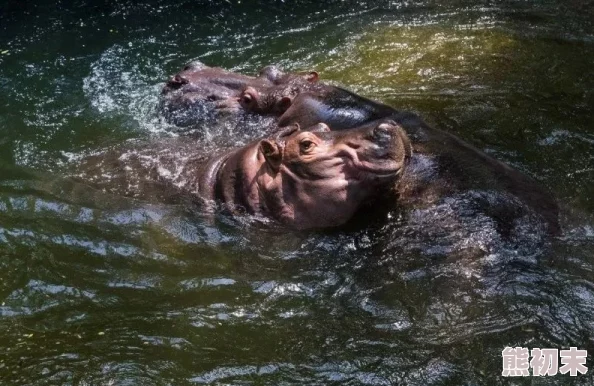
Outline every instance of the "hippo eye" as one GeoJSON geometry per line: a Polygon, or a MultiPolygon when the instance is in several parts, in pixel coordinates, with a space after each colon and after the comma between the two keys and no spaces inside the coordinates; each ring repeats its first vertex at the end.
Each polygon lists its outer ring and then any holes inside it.
{"type": "Polygon", "coordinates": [[[313,141],[306,139],[305,139],[300,142],[300,149],[302,153],[306,153],[311,151],[315,146],[315,144],[313,141]]]}

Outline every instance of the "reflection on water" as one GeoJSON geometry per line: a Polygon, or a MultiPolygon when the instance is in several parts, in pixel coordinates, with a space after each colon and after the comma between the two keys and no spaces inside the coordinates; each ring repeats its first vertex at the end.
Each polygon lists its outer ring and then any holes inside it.
{"type": "MultiPolygon", "coordinates": [[[[0,5],[0,161],[0,332],[0,378],[3,384],[68,385],[298,384],[409,385],[507,384],[501,377],[501,350],[506,346],[594,349],[594,237],[593,204],[594,137],[592,130],[594,36],[591,5],[586,2],[538,2],[474,4],[460,1],[447,5],[431,2],[324,2],[270,3],[259,7],[235,2],[148,2],[133,4],[57,7],[52,2],[0,5]],[[197,211],[195,203],[159,186],[137,186],[135,198],[100,190],[102,181],[122,186],[107,156],[121,147],[135,148],[137,141],[157,141],[164,145],[188,134],[161,121],[156,112],[161,82],[192,58],[249,74],[272,62],[288,70],[315,69],[325,78],[365,95],[415,112],[539,180],[553,191],[562,205],[563,235],[551,240],[528,217],[516,225],[518,238],[502,239],[490,217],[453,220],[451,214],[465,198],[411,214],[390,213],[391,221],[357,229],[313,233],[288,232],[256,219],[230,219],[221,215],[197,211]],[[95,160],[95,180],[67,177],[73,169],[95,160]]],[[[192,137],[197,146],[246,143],[258,133],[257,127],[241,132],[239,122],[227,122],[222,128],[206,127],[204,135],[192,137]]],[[[181,160],[172,153],[161,153],[161,158],[141,158],[145,165],[161,164],[163,176],[175,179],[175,162],[167,165],[163,157],[181,160]]],[[[592,384],[592,370],[586,376],[537,379],[539,384],[592,384]]]]}

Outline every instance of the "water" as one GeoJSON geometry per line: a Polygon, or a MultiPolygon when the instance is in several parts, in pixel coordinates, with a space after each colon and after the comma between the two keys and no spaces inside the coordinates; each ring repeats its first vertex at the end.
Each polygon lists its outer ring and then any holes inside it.
{"type": "MultiPolygon", "coordinates": [[[[593,384],[593,371],[574,379],[566,376],[506,380],[501,377],[501,350],[506,346],[565,348],[573,346],[594,351],[594,116],[594,36],[592,4],[584,1],[481,2],[285,2],[241,3],[208,1],[85,4],[42,1],[0,5],[0,344],[0,379],[3,385],[109,385],[278,384],[420,385],[593,384]],[[527,221],[521,239],[502,241],[488,217],[445,227],[458,201],[404,219],[396,212],[390,223],[332,232],[287,232],[261,220],[227,218],[193,210],[194,206],[153,186],[141,187],[141,195],[132,199],[99,190],[89,180],[66,178],[89,154],[101,159],[124,144],[154,140],[173,141],[183,133],[159,120],[156,107],[163,80],[192,59],[250,74],[273,62],[289,70],[317,70],[322,78],[419,115],[541,181],[561,203],[562,236],[547,240],[527,221]]],[[[212,142],[225,134],[211,132],[212,142]]],[[[249,132],[237,142],[249,141],[249,132]]]]}

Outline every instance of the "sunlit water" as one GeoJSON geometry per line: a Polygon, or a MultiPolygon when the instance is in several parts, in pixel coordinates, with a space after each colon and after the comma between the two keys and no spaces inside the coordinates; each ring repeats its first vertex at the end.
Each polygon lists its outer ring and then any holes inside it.
{"type": "MultiPolygon", "coordinates": [[[[157,2],[128,5],[55,7],[55,2],[0,5],[0,351],[0,384],[13,385],[170,385],[213,384],[485,385],[510,383],[501,377],[501,349],[510,346],[590,349],[594,353],[594,100],[594,12],[589,2],[451,2],[447,5],[430,2],[268,2],[258,5],[220,1],[157,2]],[[562,236],[549,239],[531,219],[517,223],[519,238],[503,240],[488,216],[451,222],[451,215],[465,205],[465,197],[405,216],[395,211],[389,221],[332,232],[288,232],[261,219],[234,219],[197,210],[194,201],[155,184],[135,185],[140,179],[125,179],[109,167],[118,151],[178,183],[176,172],[189,152],[152,152],[137,148],[143,143],[184,141],[185,131],[165,123],[157,113],[158,95],[165,79],[193,59],[249,74],[272,62],[288,70],[316,70],[325,79],[401,109],[408,109],[539,180],[554,193],[561,205],[562,236]],[[95,162],[95,175],[118,186],[111,190],[76,172],[84,162],[95,162]]],[[[247,143],[258,131],[237,132],[238,126],[222,125],[219,131],[209,126],[197,146],[247,143]]],[[[587,376],[515,379],[515,384],[593,384],[594,359],[589,355],[587,376]]]]}

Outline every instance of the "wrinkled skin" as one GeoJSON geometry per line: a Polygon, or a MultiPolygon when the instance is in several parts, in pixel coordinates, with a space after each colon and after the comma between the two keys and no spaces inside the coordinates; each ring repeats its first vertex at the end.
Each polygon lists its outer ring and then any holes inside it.
{"type": "Polygon", "coordinates": [[[187,126],[201,122],[210,115],[233,114],[244,113],[239,104],[239,97],[244,90],[249,87],[256,90],[265,89],[276,86],[297,83],[317,82],[317,73],[285,73],[275,66],[264,67],[256,77],[244,75],[228,71],[221,68],[209,67],[198,61],[194,61],[185,66],[182,71],[176,74],[169,79],[162,90],[162,97],[160,107],[161,112],[169,122],[179,126],[187,126]]]}
{"type": "Polygon", "coordinates": [[[403,129],[389,120],[365,127],[333,133],[322,123],[301,131],[297,125],[281,129],[271,137],[253,142],[240,148],[218,149],[197,148],[195,141],[187,137],[168,138],[147,143],[140,141],[92,155],[77,162],[76,178],[103,192],[153,202],[199,204],[206,213],[218,205],[233,215],[246,213],[275,220],[293,229],[319,229],[339,226],[348,222],[359,209],[383,195],[391,196],[395,184],[411,157],[411,145],[403,129]]]}
{"type": "Polygon", "coordinates": [[[303,131],[296,127],[285,130],[274,138],[257,141],[238,150],[212,159],[196,171],[196,178],[190,188],[204,199],[221,201],[231,212],[246,211],[252,214],[271,217],[294,229],[326,228],[339,226],[351,219],[358,209],[374,196],[390,192],[411,155],[410,143],[404,131],[393,122],[387,121],[361,128],[340,132],[331,132],[326,124],[320,124],[303,131]]]}
{"type": "Polygon", "coordinates": [[[277,85],[258,90],[247,87],[239,99],[242,107],[250,112],[277,116],[279,125],[299,124],[306,127],[316,122],[324,122],[334,130],[342,130],[357,127],[374,127],[380,120],[390,119],[403,127],[411,140],[414,151],[411,161],[397,187],[398,205],[408,208],[422,208],[442,202],[449,197],[471,194],[480,197],[479,209],[488,212],[490,216],[500,223],[500,232],[506,233],[516,220],[530,210],[543,218],[550,234],[558,234],[560,230],[558,220],[558,206],[554,198],[533,179],[498,161],[449,133],[430,127],[414,114],[397,110],[389,106],[359,96],[347,90],[319,83],[301,85],[297,88],[287,89],[277,85]],[[507,198],[494,200],[494,195],[507,198]]]}
{"type": "Polygon", "coordinates": [[[389,106],[364,98],[344,89],[315,82],[305,81],[254,87],[248,84],[239,96],[239,102],[242,108],[251,113],[275,116],[280,126],[296,124],[306,128],[322,121],[334,130],[344,130],[356,128],[369,130],[385,119],[393,120],[405,130],[414,149],[410,164],[396,186],[397,202],[401,207],[412,209],[430,207],[452,199],[457,200],[470,198],[472,208],[465,215],[481,212],[486,214],[497,222],[501,233],[505,234],[518,223],[518,219],[531,213],[542,218],[549,234],[559,234],[558,206],[554,198],[533,179],[515,170],[450,134],[428,126],[415,114],[399,111],[389,106]]]}

